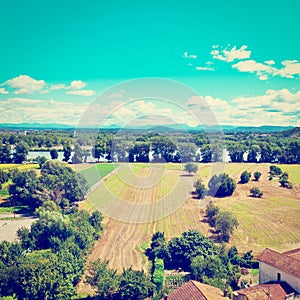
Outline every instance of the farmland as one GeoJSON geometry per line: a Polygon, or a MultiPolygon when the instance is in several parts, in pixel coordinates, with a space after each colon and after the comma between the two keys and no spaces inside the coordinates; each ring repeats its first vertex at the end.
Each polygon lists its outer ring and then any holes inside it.
{"type": "Polygon", "coordinates": [[[178,197],[186,197],[174,212],[159,219],[142,223],[123,222],[121,219],[123,206],[119,206],[120,219],[116,216],[106,218],[104,233],[95,246],[89,259],[94,260],[99,257],[110,261],[110,266],[120,271],[125,267],[134,266],[135,269],[148,269],[148,261],[142,254],[142,249],[151,239],[152,234],[156,231],[164,231],[167,239],[174,237],[191,228],[197,229],[207,236],[211,235],[208,224],[201,221],[204,217],[204,208],[207,201],[212,200],[222,209],[231,211],[238,219],[240,225],[231,238],[230,244],[235,244],[240,252],[247,251],[251,249],[257,254],[266,247],[270,247],[276,250],[287,250],[300,246],[300,226],[297,218],[300,214],[300,195],[299,166],[293,165],[287,165],[281,166],[282,170],[290,173],[290,178],[294,185],[293,191],[279,187],[278,180],[268,181],[269,164],[255,164],[229,163],[222,166],[218,166],[217,170],[223,169],[238,182],[240,174],[245,170],[252,172],[259,171],[263,174],[258,182],[251,181],[247,184],[238,184],[233,196],[225,198],[207,198],[203,200],[195,200],[190,193],[193,187],[193,183],[199,176],[206,185],[213,171],[217,167],[212,164],[199,164],[198,174],[193,176],[183,176],[182,165],[170,164],[151,167],[147,164],[123,165],[119,167],[118,172],[112,173],[105,178],[104,182],[88,195],[88,200],[82,204],[82,208],[90,210],[103,205],[104,198],[121,199],[135,203],[150,203],[171,194],[176,185],[181,192],[178,197]],[[254,186],[260,188],[264,193],[263,198],[259,199],[249,197],[249,189],[254,186]],[[163,171],[159,181],[156,172],[160,172],[163,167],[163,171]],[[124,178],[126,173],[129,178],[124,178]],[[179,180],[185,177],[185,181],[179,180]],[[184,188],[187,193],[183,193],[184,188]]]}

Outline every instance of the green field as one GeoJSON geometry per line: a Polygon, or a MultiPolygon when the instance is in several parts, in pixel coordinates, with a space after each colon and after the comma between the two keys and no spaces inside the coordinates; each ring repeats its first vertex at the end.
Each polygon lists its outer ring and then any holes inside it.
{"type": "Polygon", "coordinates": [[[0,169],[5,170],[16,169],[16,168],[21,171],[34,169],[38,169],[39,167],[39,165],[37,164],[0,164],[0,169]]]}
{"type": "Polygon", "coordinates": [[[110,163],[100,163],[87,168],[80,171],[81,174],[84,175],[88,182],[88,184],[90,187],[102,179],[115,169],[118,165],[110,163]]]}

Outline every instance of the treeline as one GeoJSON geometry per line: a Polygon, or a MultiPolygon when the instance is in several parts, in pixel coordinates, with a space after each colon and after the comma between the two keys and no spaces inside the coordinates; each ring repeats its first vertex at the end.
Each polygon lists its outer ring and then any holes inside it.
{"type": "Polygon", "coordinates": [[[97,160],[140,162],[177,162],[175,163],[194,161],[209,162],[222,161],[224,157],[224,149],[232,162],[256,162],[279,163],[300,163],[300,142],[299,135],[292,131],[290,136],[288,132],[280,133],[226,133],[222,136],[212,134],[179,132],[155,133],[144,133],[140,131],[103,131],[81,130],[75,133],[68,131],[30,131],[25,135],[9,133],[0,135],[0,163],[7,163],[11,162],[20,163],[26,160],[29,150],[43,150],[52,151],[51,158],[57,158],[57,149],[64,152],[64,161],[71,161],[71,151],[75,152],[72,158],[72,163],[79,163],[86,160],[90,156],[97,160]]]}

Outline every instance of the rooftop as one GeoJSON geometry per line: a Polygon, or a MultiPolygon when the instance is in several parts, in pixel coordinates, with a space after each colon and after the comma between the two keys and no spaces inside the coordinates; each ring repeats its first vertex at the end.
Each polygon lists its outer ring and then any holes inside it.
{"type": "Polygon", "coordinates": [[[170,293],[165,299],[170,300],[208,300],[212,299],[217,300],[222,300],[227,299],[229,298],[223,297],[223,292],[219,289],[215,287],[205,284],[199,283],[201,282],[191,280],[179,288],[170,293]]]}
{"type": "Polygon", "coordinates": [[[280,270],[297,277],[300,278],[300,260],[299,260],[293,257],[298,257],[298,256],[297,252],[294,252],[290,251],[282,254],[270,249],[266,248],[257,258],[258,261],[262,262],[274,267],[279,270],[280,270]]]}
{"type": "Polygon", "coordinates": [[[246,296],[248,300],[281,300],[285,299],[286,295],[288,295],[294,292],[294,291],[288,284],[284,282],[279,282],[281,283],[272,283],[255,285],[255,286],[248,288],[239,290],[234,293],[237,293],[246,296]]]}

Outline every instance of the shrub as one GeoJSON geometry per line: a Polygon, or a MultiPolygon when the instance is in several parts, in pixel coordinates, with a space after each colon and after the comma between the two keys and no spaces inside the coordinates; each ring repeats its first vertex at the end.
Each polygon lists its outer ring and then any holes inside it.
{"type": "Polygon", "coordinates": [[[251,177],[251,173],[247,171],[245,171],[241,174],[240,179],[240,183],[244,184],[249,182],[251,177]]]}
{"type": "Polygon", "coordinates": [[[211,194],[217,197],[222,197],[231,196],[233,193],[236,187],[236,183],[233,179],[228,176],[230,175],[223,173],[225,174],[220,174],[219,176],[215,175],[211,178],[208,184],[210,191],[211,194]]]}
{"type": "Polygon", "coordinates": [[[270,174],[276,176],[276,175],[280,175],[282,174],[282,170],[278,167],[274,165],[273,165],[269,167],[270,171],[270,174]]]}
{"type": "Polygon", "coordinates": [[[263,196],[263,192],[261,192],[259,188],[253,187],[255,188],[251,188],[250,191],[250,196],[252,197],[261,198],[263,196]]]}
{"type": "Polygon", "coordinates": [[[256,171],[255,173],[254,171],[254,175],[255,181],[258,181],[262,174],[260,172],[256,171]]]}
{"type": "Polygon", "coordinates": [[[196,193],[198,198],[200,199],[204,198],[207,192],[207,190],[205,186],[204,185],[201,180],[197,180],[194,184],[195,191],[196,193]]]}
{"type": "Polygon", "coordinates": [[[155,284],[158,291],[162,289],[163,288],[164,276],[164,263],[163,259],[157,258],[155,258],[154,265],[154,269],[152,277],[153,283],[155,284]]]}

